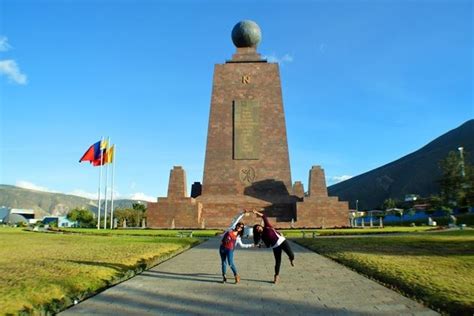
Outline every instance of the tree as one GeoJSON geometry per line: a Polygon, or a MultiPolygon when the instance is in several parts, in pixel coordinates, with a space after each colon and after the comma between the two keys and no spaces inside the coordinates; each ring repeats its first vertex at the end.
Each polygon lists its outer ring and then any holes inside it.
{"type": "Polygon", "coordinates": [[[134,210],[141,211],[143,214],[146,210],[146,206],[144,204],[139,202],[140,203],[134,203],[133,202],[132,207],[134,210]]]}
{"type": "Polygon", "coordinates": [[[451,213],[452,212],[452,208],[446,205],[444,200],[438,195],[431,195],[429,199],[429,206],[426,211],[427,214],[431,214],[435,212],[440,210],[447,214],[451,213]]]}
{"type": "Polygon", "coordinates": [[[94,227],[96,224],[93,212],[87,209],[77,209],[77,208],[72,210],[67,214],[67,218],[72,221],[76,221],[79,223],[79,227],[83,228],[87,228],[94,227]]]}
{"type": "Polygon", "coordinates": [[[145,217],[146,207],[143,203],[133,203],[131,208],[119,208],[115,210],[114,215],[117,219],[119,225],[122,225],[125,219],[128,227],[139,227],[141,224],[143,218],[145,217]]]}
{"type": "Polygon", "coordinates": [[[464,152],[463,156],[453,151],[450,151],[445,159],[441,160],[439,164],[442,174],[439,181],[441,192],[440,196],[443,202],[443,205],[450,208],[459,207],[465,207],[474,205],[474,168],[470,163],[468,152],[464,152]]]}
{"type": "Polygon", "coordinates": [[[416,214],[416,210],[413,206],[412,208],[410,208],[406,211],[406,215],[407,214],[410,216],[414,216],[416,214]]]}
{"type": "Polygon", "coordinates": [[[133,203],[132,206],[136,213],[137,219],[137,226],[140,226],[143,219],[144,218],[146,218],[146,211],[147,209],[145,205],[140,202],[136,203],[133,203]]]}
{"type": "Polygon", "coordinates": [[[397,203],[395,202],[397,201],[391,198],[387,198],[389,199],[385,199],[383,203],[383,209],[386,210],[390,209],[395,208],[397,203]]]}

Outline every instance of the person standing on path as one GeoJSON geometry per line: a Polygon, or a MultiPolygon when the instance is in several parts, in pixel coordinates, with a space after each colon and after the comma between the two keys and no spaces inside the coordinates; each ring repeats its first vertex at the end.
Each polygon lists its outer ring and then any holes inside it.
{"type": "Polygon", "coordinates": [[[244,228],[244,223],[240,222],[240,221],[247,211],[248,210],[244,210],[234,221],[229,228],[224,234],[219,248],[219,252],[221,259],[221,265],[222,271],[223,283],[227,283],[226,272],[227,262],[234,274],[236,284],[240,282],[240,278],[233,260],[234,255],[234,251],[236,244],[243,248],[249,248],[254,247],[254,244],[246,244],[242,243],[241,238],[243,234],[244,228]]]}
{"type": "Polygon", "coordinates": [[[275,269],[274,282],[276,285],[279,281],[279,277],[281,262],[281,258],[282,250],[288,255],[290,262],[291,266],[294,266],[294,254],[286,238],[275,229],[273,227],[270,223],[265,215],[253,209],[253,213],[262,218],[264,222],[264,226],[260,225],[254,225],[253,230],[254,243],[257,245],[261,242],[259,241],[262,240],[266,247],[273,249],[275,260],[275,269]]]}

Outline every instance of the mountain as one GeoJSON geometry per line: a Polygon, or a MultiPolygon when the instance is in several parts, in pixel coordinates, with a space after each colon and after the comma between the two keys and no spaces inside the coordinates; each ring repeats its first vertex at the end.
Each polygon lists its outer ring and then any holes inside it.
{"type": "Polygon", "coordinates": [[[439,193],[439,186],[437,182],[441,175],[441,171],[438,163],[447,156],[450,151],[458,151],[458,147],[464,147],[464,152],[470,152],[469,161],[474,165],[474,120],[469,120],[460,126],[440,136],[420,149],[397,160],[375,169],[347,180],[328,187],[328,193],[332,196],[338,196],[340,200],[349,201],[351,208],[355,209],[355,201],[359,200],[358,209],[375,209],[380,207],[385,199],[390,198],[403,200],[406,194],[417,194],[423,197],[439,193]]]}
{"type": "MultiPolygon", "coordinates": [[[[58,193],[53,193],[26,189],[9,185],[0,185],[0,206],[5,206],[11,208],[34,209],[36,214],[35,218],[41,218],[47,215],[65,215],[72,209],[81,207],[89,209],[95,213],[97,213],[97,200],[92,200],[77,196],[58,193]]],[[[133,203],[138,202],[133,200],[122,199],[120,200],[114,200],[114,208],[131,208],[133,203]]]]}

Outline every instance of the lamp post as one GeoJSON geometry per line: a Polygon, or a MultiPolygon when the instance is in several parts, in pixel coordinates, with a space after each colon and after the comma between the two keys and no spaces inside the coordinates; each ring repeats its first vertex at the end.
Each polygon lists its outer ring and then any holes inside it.
{"type": "MultiPolygon", "coordinates": [[[[357,220],[358,214],[358,198],[356,201],[356,211],[354,220],[357,221],[357,220]]],[[[356,226],[357,224],[357,223],[356,221],[356,226]]]]}
{"type": "Polygon", "coordinates": [[[460,161],[461,171],[461,175],[464,179],[465,175],[465,169],[464,162],[463,149],[465,148],[461,147],[458,147],[458,148],[460,155],[460,161]]]}

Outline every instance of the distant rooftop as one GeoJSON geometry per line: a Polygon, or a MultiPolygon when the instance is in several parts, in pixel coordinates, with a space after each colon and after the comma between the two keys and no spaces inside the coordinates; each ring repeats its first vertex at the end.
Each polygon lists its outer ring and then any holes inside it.
{"type": "Polygon", "coordinates": [[[35,211],[32,209],[24,209],[12,208],[11,210],[10,208],[10,213],[13,214],[33,214],[34,216],[35,211]]]}

